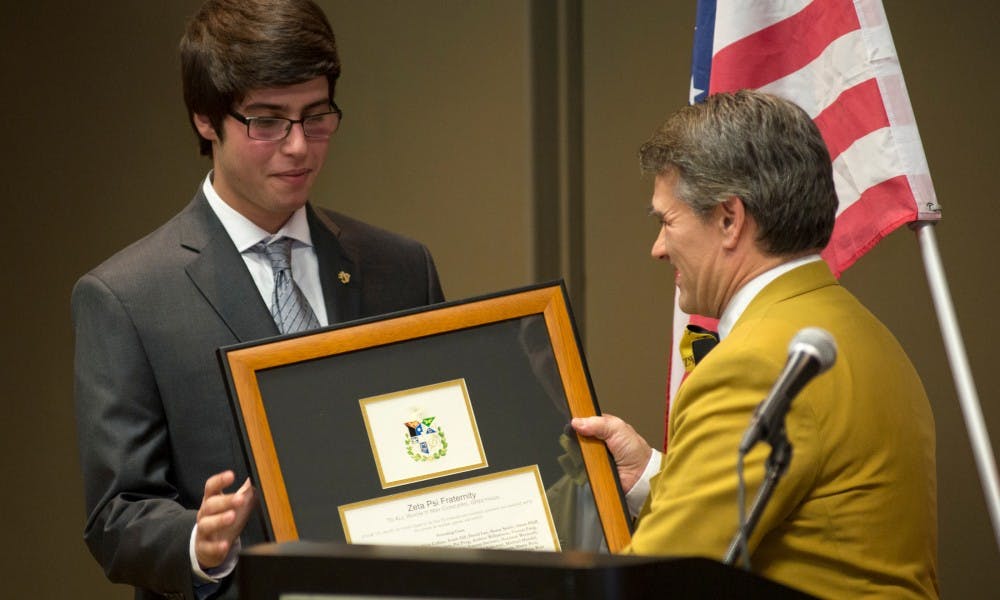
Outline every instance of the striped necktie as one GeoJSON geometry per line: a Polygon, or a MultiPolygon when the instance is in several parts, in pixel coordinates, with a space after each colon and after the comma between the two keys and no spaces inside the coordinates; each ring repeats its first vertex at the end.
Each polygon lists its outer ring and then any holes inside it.
{"type": "Polygon", "coordinates": [[[290,262],[292,238],[282,237],[269,244],[259,243],[252,248],[253,251],[266,255],[271,264],[274,278],[274,288],[271,305],[271,314],[281,334],[298,332],[319,327],[319,322],[303,293],[293,279],[290,262]]]}

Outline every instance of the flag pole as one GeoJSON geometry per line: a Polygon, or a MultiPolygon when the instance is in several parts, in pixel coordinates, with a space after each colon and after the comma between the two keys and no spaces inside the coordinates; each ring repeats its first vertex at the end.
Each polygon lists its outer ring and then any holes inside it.
{"type": "Polygon", "coordinates": [[[929,284],[959,399],[992,522],[997,544],[1000,549],[1000,488],[994,456],[965,350],[964,343],[960,332],[933,229],[930,221],[917,221],[910,226],[916,233],[921,249],[929,284]]]}

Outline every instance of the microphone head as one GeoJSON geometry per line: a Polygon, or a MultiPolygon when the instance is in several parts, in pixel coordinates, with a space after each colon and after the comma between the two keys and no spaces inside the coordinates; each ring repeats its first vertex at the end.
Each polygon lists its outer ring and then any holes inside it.
{"type": "Polygon", "coordinates": [[[806,353],[816,359],[819,367],[818,374],[826,371],[834,364],[837,354],[836,344],[831,334],[822,328],[816,327],[807,327],[799,331],[793,338],[789,346],[789,355],[799,352],[806,353]]]}

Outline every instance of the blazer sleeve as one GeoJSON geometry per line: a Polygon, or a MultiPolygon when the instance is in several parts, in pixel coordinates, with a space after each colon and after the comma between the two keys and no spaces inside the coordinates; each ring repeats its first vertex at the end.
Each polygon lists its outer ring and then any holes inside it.
{"type": "Polygon", "coordinates": [[[110,580],[168,594],[194,598],[188,547],[197,512],[180,506],[176,489],[171,483],[171,450],[166,420],[153,371],[127,305],[97,275],[89,274],[79,280],[72,293],[72,307],[75,335],[75,378],[74,391],[80,455],[84,482],[87,517],[84,540],[110,580]]]}

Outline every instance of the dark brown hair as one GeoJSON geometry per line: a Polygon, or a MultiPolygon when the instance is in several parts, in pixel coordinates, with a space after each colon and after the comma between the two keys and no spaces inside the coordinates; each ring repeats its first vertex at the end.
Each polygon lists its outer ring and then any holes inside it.
{"type": "MultiPolygon", "coordinates": [[[[328,80],[330,100],[334,97],[335,85],[340,73],[340,64],[333,31],[322,10],[311,0],[208,0],[188,22],[180,47],[183,90],[189,121],[197,114],[207,116],[216,132],[222,137],[222,121],[230,110],[252,90],[298,84],[324,75],[328,80]]],[[[202,155],[212,156],[212,142],[201,137],[196,130],[202,155]]]]}

